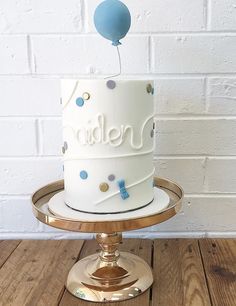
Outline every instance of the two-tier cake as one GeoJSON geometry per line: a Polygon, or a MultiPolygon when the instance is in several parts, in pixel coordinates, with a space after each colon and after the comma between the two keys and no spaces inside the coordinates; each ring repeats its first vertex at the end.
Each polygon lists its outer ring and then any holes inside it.
{"type": "Polygon", "coordinates": [[[131,211],[145,206],[152,202],[154,196],[153,187],[153,180],[154,168],[153,164],[154,130],[153,82],[141,80],[72,80],[61,80],[61,92],[63,112],[63,148],[64,160],[65,204],[71,208],[83,212],[104,214],[131,211]]]}

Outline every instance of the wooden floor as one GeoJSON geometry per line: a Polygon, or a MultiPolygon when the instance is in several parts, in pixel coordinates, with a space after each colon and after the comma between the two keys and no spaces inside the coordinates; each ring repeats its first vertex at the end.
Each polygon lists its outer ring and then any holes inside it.
{"type": "MultiPolygon", "coordinates": [[[[153,267],[155,282],[151,290],[134,299],[119,303],[108,303],[99,305],[126,306],[189,306],[236,306],[236,240],[230,239],[206,239],[202,240],[174,239],[168,240],[164,239],[154,240],[126,239],[119,249],[134,253],[142,257],[153,267]]],[[[56,305],[65,306],[95,305],[97,304],[82,301],[74,297],[65,289],[64,284],[69,270],[78,259],[98,251],[98,246],[95,241],[63,240],[59,241],[0,241],[0,306],[52,306],[56,305]]]]}

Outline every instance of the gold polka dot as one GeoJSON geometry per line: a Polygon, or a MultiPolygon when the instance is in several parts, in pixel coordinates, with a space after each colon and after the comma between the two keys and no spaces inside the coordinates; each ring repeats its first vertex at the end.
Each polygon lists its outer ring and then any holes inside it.
{"type": "Polygon", "coordinates": [[[89,100],[90,98],[90,94],[88,92],[84,92],[86,93],[83,93],[83,99],[85,100],[89,100]]]}
{"type": "Polygon", "coordinates": [[[147,88],[146,86],[147,93],[151,94],[153,92],[153,88],[151,84],[147,84],[147,88]]]}
{"type": "Polygon", "coordinates": [[[101,183],[99,186],[100,190],[103,192],[104,192],[108,191],[109,187],[110,186],[106,183],[101,183]]]}

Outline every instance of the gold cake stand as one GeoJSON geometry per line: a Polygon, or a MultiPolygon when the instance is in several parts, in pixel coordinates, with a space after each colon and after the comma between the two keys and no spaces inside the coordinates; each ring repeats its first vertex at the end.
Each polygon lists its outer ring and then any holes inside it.
{"type": "Polygon", "coordinates": [[[165,221],[177,214],[181,208],[184,193],[181,187],[169,180],[156,177],[154,179],[154,185],[165,191],[169,195],[170,201],[168,207],[164,210],[147,216],[116,221],[85,221],[61,218],[51,213],[48,208],[48,202],[52,196],[64,189],[64,181],[62,180],[49,184],[35,192],[32,197],[32,204],[33,212],[38,220],[48,225],[61,229],[78,232],[97,233],[96,237],[97,241],[101,248],[100,254],[95,254],[87,257],[77,262],[70,271],[67,279],[66,286],[69,292],[75,296],[81,299],[94,302],[112,302],[126,300],[138,296],[148,289],[153,284],[153,278],[152,271],[148,264],[139,257],[133,254],[125,252],[118,252],[118,246],[122,240],[122,232],[148,227],[165,221]]]}

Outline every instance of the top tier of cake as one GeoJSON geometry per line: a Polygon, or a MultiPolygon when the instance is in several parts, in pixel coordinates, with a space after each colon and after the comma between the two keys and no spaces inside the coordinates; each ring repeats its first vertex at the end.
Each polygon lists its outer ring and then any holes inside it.
{"type": "Polygon", "coordinates": [[[61,90],[63,113],[63,132],[64,144],[63,148],[64,158],[65,200],[67,205],[77,210],[96,213],[114,213],[132,210],[146,205],[153,200],[153,148],[154,144],[153,103],[153,83],[149,81],[119,80],[61,80],[61,90]]]}

